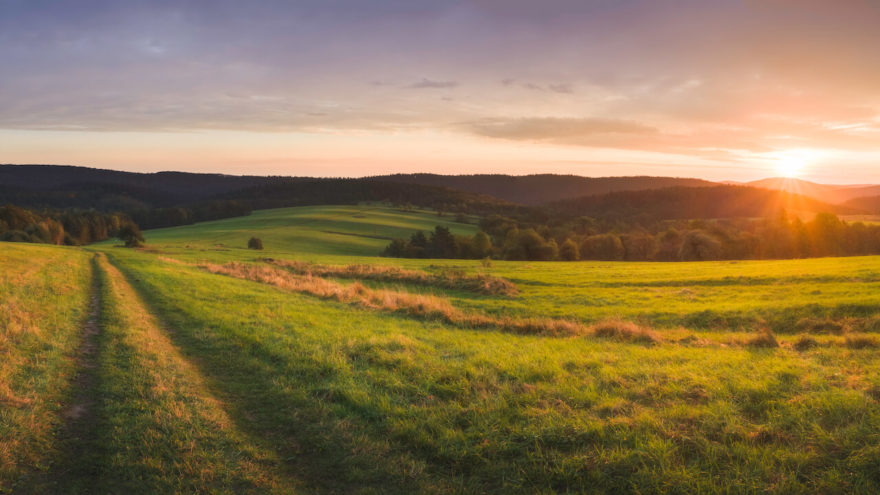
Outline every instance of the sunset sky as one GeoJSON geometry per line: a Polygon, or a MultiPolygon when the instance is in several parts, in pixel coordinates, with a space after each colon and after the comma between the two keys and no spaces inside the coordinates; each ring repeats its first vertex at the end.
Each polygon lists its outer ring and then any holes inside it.
{"type": "Polygon", "coordinates": [[[289,1],[83,1],[0,0],[0,163],[74,164],[137,171],[179,170],[250,174],[357,176],[397,172],[471,173],[571,173],[590,176],[655,175],[747,180],[787,174],[827,183],[880,183],[880,1],[510,1],[329,0],[289,1]]]}

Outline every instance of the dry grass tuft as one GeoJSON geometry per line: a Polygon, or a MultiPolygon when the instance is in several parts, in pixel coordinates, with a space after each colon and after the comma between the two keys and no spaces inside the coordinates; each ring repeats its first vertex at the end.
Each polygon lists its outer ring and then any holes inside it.
{"type": "Polygon", "coordinates": [[[798,330],[814,334],[827,334],[842,335],[850,331],[850,322],[845,320],[836,320],[828,318],[803,318],[797,322],[796,327],[798,330]]]}
{"type": "Polygon", "coordinates": [[[747,342],[747,346],[758,348],[779,348],[779,343],[774,334],[769,328],[765,328],[754,337],[747,342]]]}
{"type": "Polygon", "coordinates": [[[409,283],[418,285],[473,292],[490,295],[516,296],[519,292],[515,284],[505,279],[483,274],[467,274],[462,271],[448,270],[436,274],[415,270],[409,270],[388,266],[364,264],[356,264],[344,266],[323,265],[298,261],[277,260],[265,257],[262,261],[278,266],[298,275],[345,278],[389,282],[409,283]]]}
{"type": "Polygon", "coordinates": [[[872,349],[880,347],[880,342],[875,337],[867,335],[852,335],[847,337],[845,343],[848,348],[853,349],[872,349]]]}
{"type": "Polygon", "coordinates": [[[814,338],[807,335],[803,335],[793,344],[794,349],[798,351],[805,351],[809,350],[818,346],[818,342],[814,338]]]}
{"type": "Polygon", "coordinates": [[[641,326],[634,323],[617,319],[603,321],[595,324],[591,327],[592,335],[602,338],[625,342],[632,342],[646,344],[655,344],[662,341],[661,336],[655,331],[647,327],[641,326]]]}
{"type": "Polygon", "coordinates": [[[186,265],[187,263],[177,259],[164,256],[158,256],[157,259],[161,261],[175,264],[186,265]]]}
{"type": "Polygon", "coordinates": [[[453,306],[448,300],[432,295],[412,294],[407,292],[368,288],[357,282],[346,285],[310,275],[297,275],[289,271],[262,265],[256,265],[237,262],[231,262],[224,265],[206,263],[199,266],[210,272],[272,285],[288,290],[310,294],[321,298],[334,300],[370,309],[400,313],[419,318],[442,321],[457,326],[473,328],[492,328],[519,334],[554,336],[558,337],[588,335],[588,328],[577,322],[546,318],[519,319],[515,318],[501,318],[465,312],[453,306]]]}

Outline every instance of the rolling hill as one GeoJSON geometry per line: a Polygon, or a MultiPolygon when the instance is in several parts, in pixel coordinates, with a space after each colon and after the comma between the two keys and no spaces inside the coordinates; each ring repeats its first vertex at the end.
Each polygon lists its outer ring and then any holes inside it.
{"type": "Polygon", "coordinates": [[[571,175],[544,174],[517,176],[496,174],[470,175],[400,174],[372,177],[377,180],[446,187],[474,193],[485,194],[515,203],[534,206],[561,200],[620,191],[646,190],[673,187],[705,187],[717,185],[701,179],[685,178],[636,176],[632,177],[586,177],[571,175]]]}
{"type": "Polygon", "coordinates": [[[826,185],[798,179],[786,178],[770,178],[746,183],[744,185],[775,190],[812,197],[828,203],[841,204],[853,199],[880,195],[880,185],[826,185]]]}
{"type": "Polygon", "coordinates": [[[239,201],[255,209],[322,204],[354,204],[364,201],[390,201],[440,209],[460,208],[464,205],[475,211],[488,212],[500,208],[512,208],[516,206],[490,196],[436,186],[409,184],[369,178],[338,178],[237,176],[175,172],[141,173],[124,172],[83,167],[40,165],[0,165],[0,204],[7,203],[30,208],[78,208],[130,212],[158,208],[187,207],[213,201],[239,201]]]}
{"type": "Polygon", "coordinates": [[[535,262],[376,258],[374,249],[383,239],[445,221],[465,234],[473,226],[452,224],[430,212],[368,206],[320,206],[257,212],[252,216],[147,232],[148,247],[123,250],[109,241],[84,248],[0,244],[1,382],[0,493],[565,493],[586,485],[598,493],[715,493],[735,485],[768,492],[827,493],[844,486],[859,494],[877,492],[875,452],[880,341],[876,336],[880,257],[689,263],[535,262]],[[514,294],[487,294],[439,282],[492,279],[513,284],[514,294]],[[245,249],[249,234],[266,240],[265,252],[245,249]]]}
{"type": "Polygon", "coordinates": [[[856,214],[862,211],[849,206],[828,204],[806,196],[759,188],[742,186],[718,185],[713,187],[678,187],[641,191],[624,191],[557,202],[550,205],[553,210],[563,214],[585,216],[597,218],[642,218],[652,220],[734,218],[751,218],[773,216],[783,209],[795,214],[814,214],[820,212],[839,214],[856,214]]]}
{"type": "Polygon", "coordinates": [[[846,201],[843,205],[847,207],[866,212],[866,213],[875,215],[880,214],[880,195],[875,196],[859,197],[846,201]]]}

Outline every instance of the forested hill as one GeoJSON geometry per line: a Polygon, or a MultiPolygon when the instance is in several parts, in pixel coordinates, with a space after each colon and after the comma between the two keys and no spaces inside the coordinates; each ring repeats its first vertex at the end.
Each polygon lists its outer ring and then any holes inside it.
{"type": "Polygon", "coordinates": [[[861,197],[846,201],[843,205],[850,208],[863,211],[867,213],[876,215],[880,213],[880,195],[875,195],[877,196],[861,197]]]}
{"type": "Polygon", "coordinates": [[[834,204],[844,204],[852,200],[880,195],[880,185],[842,185],[820,184],[804,180],[788,178],[769,178],[761,180],[750,182],[741,185],[777,190],[821,199],[823,201],[834,204]]]}
{"type": "Polygon", "coordinates": [[[625,191],[556,202],[549,207],[560,214],[583,216],[597,218],[631,220],[635,219],[654,220],[739,218],[761,218],[775,216],[782,209],[797,213],[814,213],[853,214],[862,212],[849,206],[828,204],[805,196],[766,189],[741,186],[720,185],[711,187],[675,187],[663,189],[640,191],[625,191]]]}
{"type": "Polygon", "coordinates": [[[408,204],[445,211],[484,214],[515,211],[521,207],[493,197],[436,186],[399,183],[370,178],[356,179],[328,179],[301,177],[255,176],[239,176],[177,172],[137,173],[68,166],[30,165],[0,165],[0,203],[35,209],[95,209],[100,211],[128,213],[145,229],[246,214],[250,209],[325,204],[351,204],[367,201],[388,201],[403,205],[408,204]]]}
{"type": "Polygon", "coordinates": [[[539,205],[562,200],[621,191],[633,191],[674,187],[706,187],[718,184],[700,179],[685,178],[637,176],[633,177],[605,177],[595,178],[570,175],[541,174],[537,175],[516,176],[496,174],[470,175],[398,174],[372,177],[378,180],[446,187],[458,190],[490,195],[510,202],[527,205],[539,205]]]}
{"type": "Polygon", "coordinates": [[[194,203],[233,191],[268,183],[273,179],[266,177],[174,172],[138,173],[72,166],[38,165],[0,165],[0,203],[11,203],[23,206],[65,208],[71,207],[92,208],[109,211],[151,207],[163,207],[194,203]]]}

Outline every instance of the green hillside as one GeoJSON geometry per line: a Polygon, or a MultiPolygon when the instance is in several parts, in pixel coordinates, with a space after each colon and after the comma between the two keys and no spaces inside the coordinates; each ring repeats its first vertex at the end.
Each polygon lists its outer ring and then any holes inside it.
{"type": "Polygon", "coordinates": [[[195,225],[153,230],[148,233],[149,243],[155,245],[187,245],[201,249],[232,248],[245,248],[250,237],[255,236],[262,239],[267,252],[291,253],[320,255],[377,256],[393,238],[408,237],[417,230],[431,231],[437,225],[448,227],[454,234],[471,235],[478,231],[474,225],[456,223],[451,216],[438,217],[435,213],[415,210],[410,212],[381,206],[316,206],[254,211],[250,216],[202,223],[195,225]]]}
{"type": "Polygon", "coordinates": [[[380,206],[294,208],[255,212],[253,216],[146,232],[147,247],[135,250],[104,243],[82,249],[0,244],[2,305],[19,308],[16,337],[2,341],[12,360],[0,367],[9,390],[0,403],[0,492],[136,493],[225,492],[248,493],[691,493],[695,492],[872,493],[880,489],[880,337],[880,257],[707,263],[525,262],[390,259],[377,256],[390,239],[445,224],[461,235],[475,229],[426,212],[404,212],[380,206]],[[78,338],[77,327],[89,328],[89,293],[99,333],[78,338]],[[264,252],[245,249],[251,235],[264,239],[264,252]],[[60,309],[50,315],[24,293],[60,309]],[[87,411],[71,420],[68,410],[82,402],[87,411]],[[84,344],[94,350],[84,358],[74,350],[84,344]],[[39,435],[17,439],[39,423],[39,435]],[[33,381],[55,385],[28,389],[33,381]]]}
{"type": "Polygon", "coordinates": [[[794,333],[811,324],[810,319],[851,318],[870,325],[877,310],[876,294],[880,291],[880,257],[863,257],[760,261],[728,261],[691,263],[557,262],[526,262],[492,261],[492,268],[484,268],[479,260],[427,260],[378,258],[378,254],[393,237],[408,237],[417,230],[430,231],[437,225],[447,226],[456,234],[472,234],[477,230],[471,225],[460,224],[428,212],[406,212],[381,206],[327,206],[257,211],[251,216],[146,232],[149,245],[163,254],[188,261],[209,260],[213,261],[250,260],[267,256],[339,265],[356,263],[379,264],[437,271],[445,267],[492,274],[516,282],[522,297],[490,299],[477,295],[453,291],[447,295],[460,307],[500,314],[573,318],[591,322],[616,316],[663,327],[687,326],[704,330],[718,329],[733,330],[767,322],[777,332],[794,333]],[[251,235],[262,238],[266,250],[260,252],[245,249],[251,235]]]}

